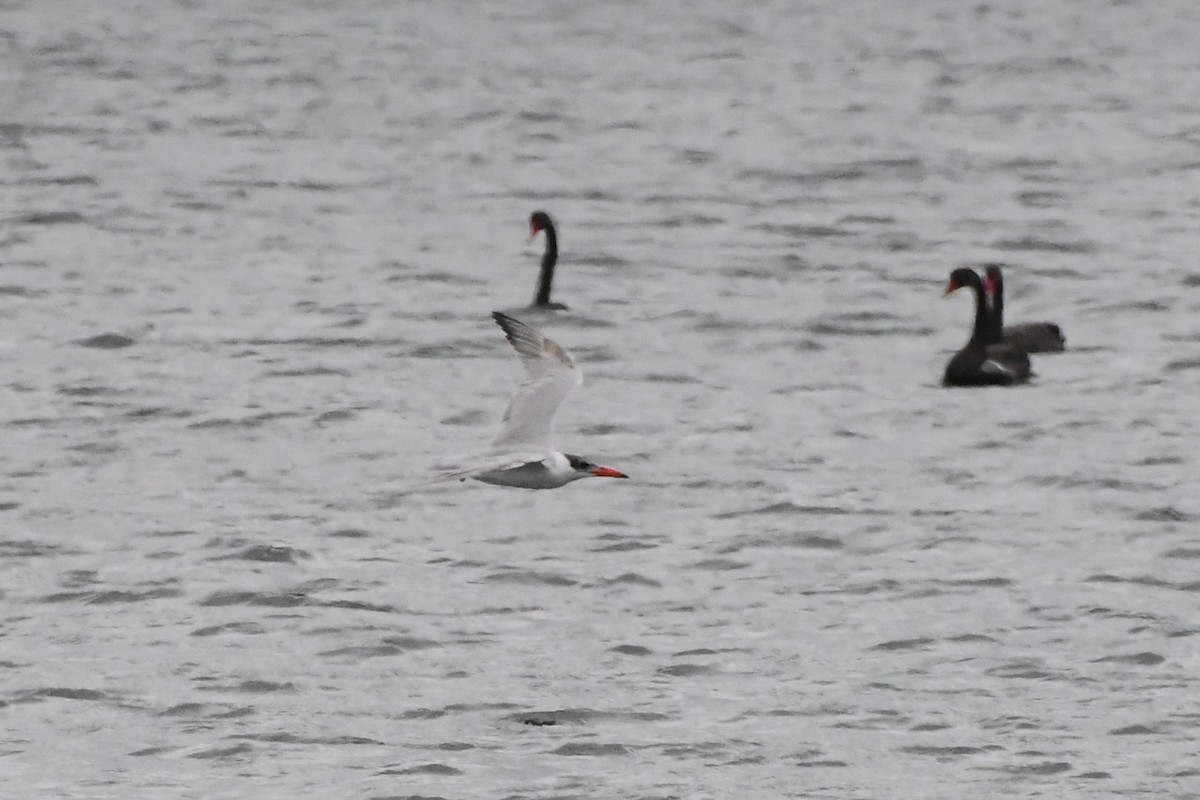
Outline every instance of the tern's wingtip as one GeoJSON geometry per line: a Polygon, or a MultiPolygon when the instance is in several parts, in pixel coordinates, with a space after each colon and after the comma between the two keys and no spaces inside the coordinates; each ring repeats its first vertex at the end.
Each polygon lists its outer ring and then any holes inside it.
{"type": "Polygon", "coordinates": [[[502,311],[492,311],[492,317],[499,326],[507,332],[511,331],[513,328],[526,325],[521,321],[502,311]]]}

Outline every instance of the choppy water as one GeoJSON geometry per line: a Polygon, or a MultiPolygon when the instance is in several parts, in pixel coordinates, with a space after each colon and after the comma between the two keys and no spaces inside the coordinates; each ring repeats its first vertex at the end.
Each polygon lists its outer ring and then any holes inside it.
{"type": "Polygon", "coordinates": [[[1190,2],[629,4],[4,2],[1,18],[0,362],[4,370],[0,455],[0,776],[11,797],[940,798],[1011,796],[1200,797],[1200,509],[1195,478],[1200,437],[1200,267],[1196,263],[1200,160],[1200,7],[1190,2]],[[467,484],[408,494],[439,458],[487,444],[520,369],[487,312],[529,302],[541,242],[525,243],[527,214],[541,206],[558,218],[563,256],[555,293],[572,311],[538,322],[583,363],[589,382],[562,413],[559,444],[632,473],[635,481],[587,481],[548,493],[467,484]],[[1011,320],[1055,319],[1072,351],[1035,359],[1036,383],[1009,391],[939,389],[941,365],[968,335],[969,301],[939,296],[952,266],[1005,261],[1011,320]]]}

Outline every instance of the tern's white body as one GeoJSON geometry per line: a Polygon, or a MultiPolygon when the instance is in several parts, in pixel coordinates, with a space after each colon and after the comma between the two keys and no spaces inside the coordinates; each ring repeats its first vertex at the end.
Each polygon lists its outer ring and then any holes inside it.
{"type": "Polygon", "coordinates": [[[585,477],[628,477],[616,470],[594,464],[580,457],[555,450],[551,444],[554,415],[569,393],[582,382],[582,374],[567,351],[532,327],[501,312],[494,312],[493,316],[524,363],[527,374],[505,411],[501,430],[489,451],[468,465],[457,465],[446,469],[442,478],[473,479],[497,485],[534,489],[556,488],[585,477]]]}
{"type": "Polygon", "coordinates": [[[545,488],[556,488],[579,478],[587,477],[587,473],[581,473],[572,468],[564,454],[552,450],[541,458],[533,457],[528,460],[518,460],[507,465],[475,472],[469,476],[476,480],[497,485],[536,489],[545,488]]]}

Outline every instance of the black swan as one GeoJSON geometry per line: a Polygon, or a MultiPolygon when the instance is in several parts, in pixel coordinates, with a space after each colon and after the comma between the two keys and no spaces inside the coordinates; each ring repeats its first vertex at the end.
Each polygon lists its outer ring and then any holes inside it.
{"type": "Polygon", "coordinates": [[[533,307],[552,310],[566,310],[566,305],[559,303],[551,302],[550,297],[554,272],[558,254],[556,232],[554,225],[548,214],[542,211],[535,211],[530,218],[530,233],[531,239],[540,232],[544,232],[546,241],[545,251],[541,261],[541,268],[533,307]]]}
{"type": "Polygon", "coordinates": [[[1049,322],[1027,323],[1003,327],[1004,291],[1000,265],[991,264],[986,266],[986,290],[991,299],[993,324],[1000,332],[998,340],[1012,344],[1028,353],[1038,353],[1061,352],[1065,350],[1065,339],[1059,325],[1049,322]]]}
{"type": "Polygon", "coordinates": [[[971,339],[947,364],[943,380],[943,386],[973,386],[1010,385],[1026,381],[1032,375],[1028,356],[1024,351],[995,339],[995,325],[987,304],[984,282],[974,270],[965,267],[956,269],[952,272],[945,290],[947,295],[960,288],[969,287],[975,294],[975,318],[971,339]]]}

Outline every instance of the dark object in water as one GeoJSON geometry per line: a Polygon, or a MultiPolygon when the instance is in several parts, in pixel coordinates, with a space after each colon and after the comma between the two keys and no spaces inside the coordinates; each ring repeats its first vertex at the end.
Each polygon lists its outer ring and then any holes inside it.
{"type": "Polygon", "coordinates": [[[1000,341],[1014,345],[1027,353],[1041,353],[1062,352],[1065,348],[1065,338],[1059,325],[1049,322],[1024,323],[1007,327],[1003,325],[1004,295],[1003,280],[1000,265],[990,263],[986,268],[986,278],[985,289],[991,301],[993,323],[994,327],[1000,330],[1000,341]]]}
{"type": "Polygon", "coordinates": [[[943,386],[1006,386],[1026,381],[1032,374],[1027,353],[1011,345],[997,340],[998,327],[988,307],[983,280],[974,270],[965,267],[953,270],[945,290],[947,295],[962,287],[970,287],[975,294],[975,319],[971,337],[965,346],[951,358],[946,367],[943,380],[943,386]]]}

